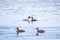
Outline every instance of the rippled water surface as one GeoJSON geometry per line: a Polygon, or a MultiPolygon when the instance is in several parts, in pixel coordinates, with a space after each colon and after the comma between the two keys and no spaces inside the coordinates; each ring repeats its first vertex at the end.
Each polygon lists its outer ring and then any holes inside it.
{"type": "Polygon", "coordinates": [[[0,40],[60,40],[60,0],[0,0],[0,40]],[[38,20],[38,21],[31,23],[26,22],[22,21],[24,19],[28,17],[29,16],[33,16],[34,18],[38,20]],[[36,27],[38,27],[40,29],[45,30],[45,33],[39,33],[39,36],[36,35],[36,27]],[[26,31],[27,32],[21,33],[19,33],[17,37],[16,31],[16,27],[19,27],[19,29],[22,29],[26,31]]]}
{"type": "MultiPolygon", "coordinates": [[[[43,40],[47,39],[45,40],[60,40],[60,27],[43,27],[42,29],[46,30],[45,31],[45,33],[40,33],[39,36],[36,36],[36,32],[35,28],[29,27],[28,28],[28,29],[25,27],[26,28],[22,27],[21,28],[25,30],[27,32],[21,33],[20,32],[18,36],[17,36],[15,28],[17,27],[10,27],[6,26],[8,27],[4,26],[6,27],[0,27],[0,39],[3,40],[32,40],[30,39],[35,40],[41,40],[39,39],[43,40]]],[[[20,28],[20,27],[19,27],[19,28],[20,28]]]]}

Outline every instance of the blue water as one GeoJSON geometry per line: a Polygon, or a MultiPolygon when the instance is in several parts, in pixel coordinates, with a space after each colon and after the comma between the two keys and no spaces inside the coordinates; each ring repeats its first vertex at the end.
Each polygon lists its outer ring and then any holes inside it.
{"type": "Polygon", "coordinates": [[[0,0],[0,40],[60,40],[60,0],[0,0]],[[28,16],[32,16],[39,21],[35,22],[32,23],[34,24],[26,22],[22,21],[24,19],[28,17],[28,16]],[[36,27],[39,27],[39,29],[45,30],[45,33],[40,33],[39,36],[36,36],[36,27]],[[24,30],[27,31],[23,33],[19,33],[19,34],[17,37],[16,31],[16,27],[20,27],[19,28],[24,30]]]}
{"type": "Polygon", "coordinates": [[[17,37],[16,30],[16,26],[12,27],[5,26],[3,27],[0,26],[0,40],[41,40],[39,39],[44,40],[60,40],[60,27],[42,27],[41,29],[45,30],[45,33],[40,33],[38,37],[36,34],[36,29],[33,27],[23,27],[19,26],[20,29],[23,29],[27,32],[21,33],[20,32],[18,36],[17,37]]]}

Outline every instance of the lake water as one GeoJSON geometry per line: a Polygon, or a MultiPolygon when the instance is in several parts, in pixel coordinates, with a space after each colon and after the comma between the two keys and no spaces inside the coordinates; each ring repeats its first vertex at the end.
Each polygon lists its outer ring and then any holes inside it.
{"type": "Polygon", "coordinates": [[[60,40],[60,0],[0,0],[0,40],[60,40]],[[32,23],[34,24],[26,22],[23,22],[21,21],[29,16],[32,16],[38,20],[39,21],[32,23]],[[17,37],[16,31],[16,27],[20,27],[19,28],[24,30],[27,31],[23,33],[19,33],[19,34],[17,37]],[[39,27],[39,29],[45,30],[45,33],[39,33],[39,36],[36,35],[36,27],[39,27]]]}
{"type": "Polygon", "coordinates": [[[20,32],[18,36],[17,37],[16,30],[16,26],[12,27],[5,26],[3,27],[0,26],[0,40],[60,40],[60,27],[42,27],[41,29],[45,30],[45,33],[40,33],[39,36],[36,36],[36,31],[35,27],[25,27],[19,26],[19,28],[23,29],[27,32],[21,33],[20,32]]]}

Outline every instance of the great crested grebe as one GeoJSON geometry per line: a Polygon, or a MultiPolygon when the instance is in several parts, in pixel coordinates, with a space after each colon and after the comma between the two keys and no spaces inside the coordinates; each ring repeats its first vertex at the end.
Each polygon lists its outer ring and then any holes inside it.
{"type": "Polygon", "coordinates": [[[34,19],[32,15],[31,17],[31,21],[37,21],[37,19],[34,19]]]}
{"type": "Polygon", "coordinates": [[[31,17],[29,15],[28,18],[23,20],[23,21],[27,21],[29,23],[31,21],[31,17]]]}
{"type": "Polygon", "coordinates": [[[37,21],[37,19],[34,19],[33,16],[28,16],[28,18],[23,20],[23,21],[34,22],[32,21],[37,21]]]}
{"type": "Polygon", "coordinates": [[[39,35],[39,33],[44,33],[46,31],[42,30],[39,30],[38,26],[36,29],[37,29],[37,35],[39,35]]]}
{"type": "Polygon", "coordinates": [[[24,32],[26,31],[24,30],[20,30],[17,26],[16,30],[17,34],[24,32]]]}

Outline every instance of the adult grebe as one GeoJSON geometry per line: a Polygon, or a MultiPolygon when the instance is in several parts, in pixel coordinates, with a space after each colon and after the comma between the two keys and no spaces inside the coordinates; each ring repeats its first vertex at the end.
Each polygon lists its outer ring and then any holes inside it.
{"type": "Polygon", "coordinates": [[[28,18],[23,20],[23,21],[27,21],[28,23],[31,22],[31,17],[29,15],[28,18]]]}
{"type": "Polygon", "coordinates": [[[21,33],[26,31],[24,30],[19,30],[18,26],[16,29],[18,29],[16,31],[18,35],[19,31],[21,33]]]}
{"type": "Polygon", "coordinates": [[[42,30],[39,30],[38,26],[36,29],[37,29],[37,35],[39,35],[39,33],[44,33],[46,31],[42,30]]]}
{"type": "Polygon", "coordinates": [[[31,21],[37,21],[37,19],[35,19],[32,17],[31,16],[31,21]]]}
{"type": "Polygon", "coordinates": [[[23,21],[27,21],[28,23],[33,22],[38,20],[36,19],[34,19],[33,16],[28,16],[28,18],[23,20],[23,21]]]}

